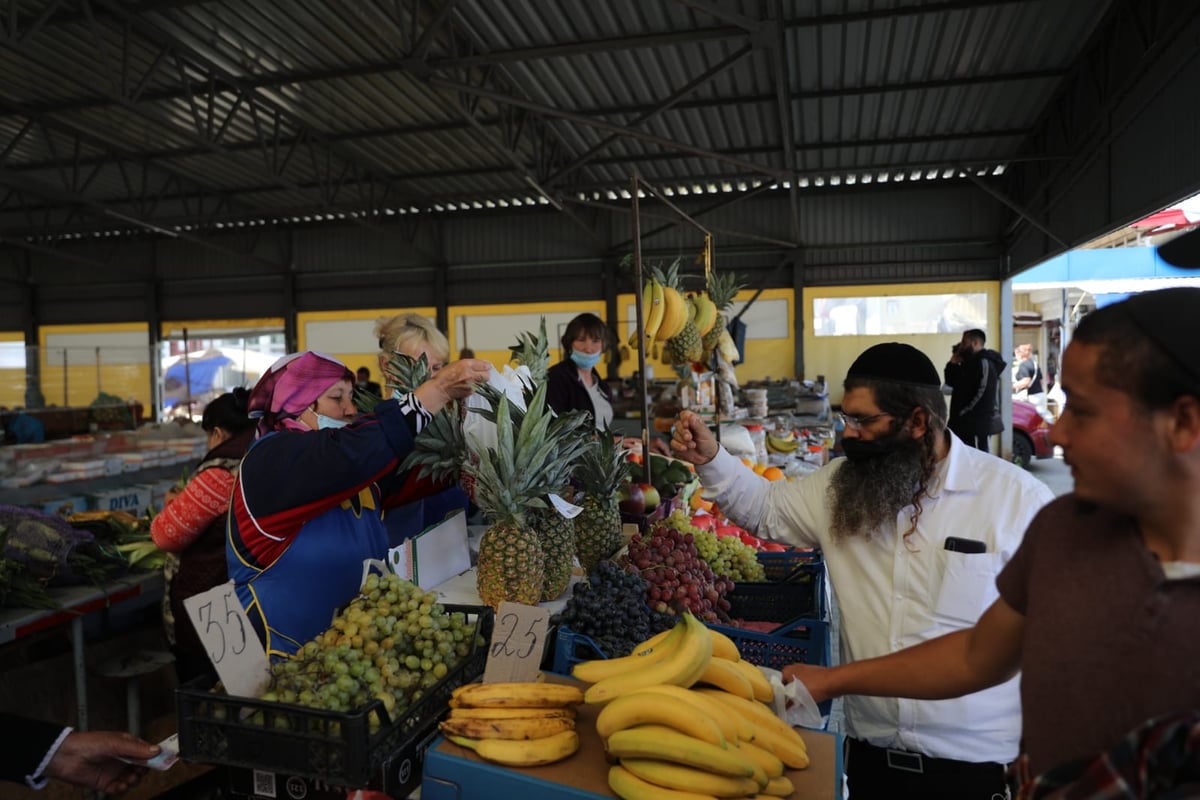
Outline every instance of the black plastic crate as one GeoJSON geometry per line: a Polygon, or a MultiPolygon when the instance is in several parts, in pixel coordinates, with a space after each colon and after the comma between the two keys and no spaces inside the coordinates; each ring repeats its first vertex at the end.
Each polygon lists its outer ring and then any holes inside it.
{"type": "Polygon", "coordinates": [[[389,766],[412,751],[427,737],[447,708],[453,689],[478,679],[483,673],[494,621],[493,611],[487,607],[446,605],[447,612],[461,611],[475,617],[475,630],[484,642],[395,720],[390,719],[381,701],[374,701],[364,708],[349,712],[338,712],[213,693],[203,680],[180,687],[176,693],[181,757],[191,761],[239,768],[260,769],[352,788],[387,786],[388,793],[403,798],[394,780],[388,780],[389,766]],[[371,729],[372,718],[380,722],[374,733],[371,729]]]}
{"type": "Polygon", "coordinates": [[[825,573],[823,560],[796,565],[789,574],[789,579],[784,581],[748,582],[738,582],[726,596],[730,604],[729,616],[734,619],[783,623],[799,617],[825,619],[827,615],[825,596],[825,573]]]}
{"type": "Polygon", "coordinates": [[[784,581],[801,576],[803,572],[802,568],[823,563],[823,552],[817,548],[790,548],[781,552],[758,552],[755,556],[764,569],[766,580],[774,582],[784,581]]]}

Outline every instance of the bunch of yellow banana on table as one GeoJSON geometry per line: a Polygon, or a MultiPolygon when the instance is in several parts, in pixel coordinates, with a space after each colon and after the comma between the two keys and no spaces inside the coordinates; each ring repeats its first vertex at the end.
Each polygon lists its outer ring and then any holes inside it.
{"type": "Polygon", "coordinates": [[[449,716],[438,727],[450,741],[474,751],[484,759],[507,766],[540,766],[561,760],[575,753],[579,747],[579,737],[575,730],[576,706],[583,701],[583,692],[574,685],[539,682],[469,684],[455,690],[451,696],[449,716]]]}
{"type": "Polygon", "coordinates": [[[735,642],[685,613],[681,622],[670,630],[648,640],[624,658],[580,662],[572,671],[574,678],[593,683],[584,694],[585,703],[605,703],[595,724],[610,759],[619,760],[608,772],[609,787],[623,800],[674,800],[792,795],[794,788],[784,768],[804,769],[809,763],[805,741],[766,704],[773,696],[772,687],[758,668],[741,659],[735,642]]]}
{"type": "Polygon", "coordinates": [[[772,433],[768,433],[766,437],[766,446],[768,451],[776,453],[786,454],[794,452],[799,448],[802,443],[796,436],[794,431],[788,431],[786,434],[780,435],[772,433]]]}

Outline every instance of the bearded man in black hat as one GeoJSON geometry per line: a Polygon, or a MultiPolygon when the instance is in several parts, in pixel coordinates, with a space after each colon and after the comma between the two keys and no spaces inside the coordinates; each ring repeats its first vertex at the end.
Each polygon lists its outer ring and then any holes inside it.
{"type": "MultiPolygon", "coordinates": [[[[766,481],[720,447],[705,424],[691,412],[683,412],[673,428],[672,450],[696,466],[707,498],[715,500],[730,519],[762,536],[801,546],[821,546],[840,613],[840,642],[843,663],[880,656],[949,632],[969,628],[996,597],[994,578],[1016,550],[1033,515],[1054,496],[1042,482],[1014,466],[971,447],[947,431],[940,376],[927,355],[904,343],[886,343],[869,348],[851,365],[843,385],[844,457],[798,481],[766,481]]],[[[848,743],[847,776],[851,800],[904,797],[989,800],[1006,794],[1005,769],[1018,753],[1020,718],[1017,680],[1010,676],[1002,685],[959,699],[936,702],[847,696],[844,706],[848,743]]]]}
{"type": "Polygon", "coordinates": [[[1081,321],[1064,356],[1061,377],[1069,403],[1050,435],[1072,470],[1074,493],[1056,499],[1036,516],[1016,553],[997,578],[999,596],[974,627],[884,657],[826,670],[790,665],[784,675],[801,679],[817,700],[851,693],[898,697],[945,698],[994,686],[1020,670],[1024,719],[1022,756],[1016,771],[1022,797],[1200,797],[1200,480],[1200,287],[1146,292],[1093,312],[1081,321]]]}

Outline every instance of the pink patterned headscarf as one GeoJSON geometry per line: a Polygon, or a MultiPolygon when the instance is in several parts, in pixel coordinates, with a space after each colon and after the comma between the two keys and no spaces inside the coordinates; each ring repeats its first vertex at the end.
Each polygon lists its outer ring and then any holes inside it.
{"type": "Polygon", "coordinates": [[[354,376],[344,364],[336,359],[313,351],[285,355],[277,360],[258,381],[251,392],[248,404],[249,416],[258,419],[258,436],[286,427],[291,420],[313,404],[325,391],[342,379],[354,382],[354,376]]]}

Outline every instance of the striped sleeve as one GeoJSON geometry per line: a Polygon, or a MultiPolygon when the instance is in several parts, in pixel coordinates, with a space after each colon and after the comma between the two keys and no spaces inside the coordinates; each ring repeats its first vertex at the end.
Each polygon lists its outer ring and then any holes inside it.
{"type": "Polygon", "coordinates": [[[197,473],[187,484],[182,492],[155,517],[151,525],[151,537],[159,548],[169,552],[181,552],[191,545],[213,522],[228,511],[235,476],[230,471],[219,468],[210,468],[197,473]]]}

